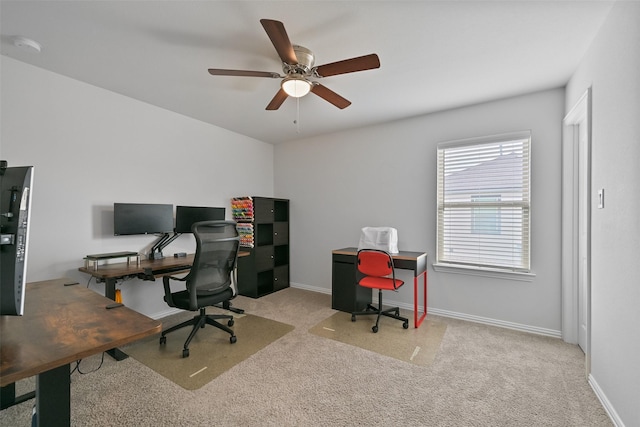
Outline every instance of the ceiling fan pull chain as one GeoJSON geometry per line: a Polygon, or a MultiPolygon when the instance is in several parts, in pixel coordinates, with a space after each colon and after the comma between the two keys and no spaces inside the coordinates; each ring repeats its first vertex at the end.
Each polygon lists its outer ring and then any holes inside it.
{"type": "Polygon", "coordinates": [[[300,133],[299,124],[299,104],[300,98],[296,98],[296,118],[294,121],[294,122],[296,125],[296,133],[298,134],[300,133]]]}

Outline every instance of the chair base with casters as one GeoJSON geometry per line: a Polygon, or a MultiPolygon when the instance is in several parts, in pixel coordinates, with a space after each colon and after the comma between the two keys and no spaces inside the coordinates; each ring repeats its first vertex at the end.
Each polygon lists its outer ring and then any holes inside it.
{"type": "Polygon", "coordinates": [[[213,314],[206,314],[206,308],[200,308],[199,316],[198,314],[191,319],[169,328],[163,331],[160,338],[160,344],[166,344],[166,334],[188,326],[192,326],[191,332],[184,344],[182,356],[184,358],[189,357],[189,344],[199,329],[204,328],[206,324],[214,326],[230,334],[230,343],[234,344],[237,340],[234,331],[229,328],[234,325],[233,315],[213,314]],[[215,321],[219,319],[228,319],[227,326],[215,321]]]}
{"type": "Polygon", "coordinates": [[[237,339],[233,331],[229,327],[234,324],[233,316],[229,314],[206,314],[206,307],[221,306],[225,308],[230,306],[230,300],[236,296],[235,279],[235,271],[240,239],[237,229],[237,224],[233,221],[200,221],[192,224],[192,231],[196,240],[196,251],[191,269],[185,277],[163,276],[163,284],[165,294],[164,298],[168,306],[200,313],[190,320],[169,328],[161,333],[160,341],[161,345],[166,343],[166,334],[184,327],[191,326],[192,330],[184,344],[183,357],[189,357],[189,344],[199,329],[209,324],[230,334],[230,343],[235,343],[237,339]],[[172,281],[184,283],[184,290],[173,292],[170,285],[172,281]],[[227,319],[228,327],[216,321],[220,319],[227,319]]]}
{"type": "Polygon", "coordinates": [[[356,321],[356,316],[365,315],[377,315],[376,322],[372,329],[373,333],[377,333],[379,329],[379,321],[381,316],[384,316],[403,321],[402,325],[404,329],[408,329],[409,325],[408,318],[400,316],[399,307],[396,307],[385,309],[382,308],[382,292],[383,291],[379,290],[378,295],[378,307],[371,304],[368,304],[365,311],[357,312],[353,312],[351,316],[351,321],[354,322],[356,321]]]}

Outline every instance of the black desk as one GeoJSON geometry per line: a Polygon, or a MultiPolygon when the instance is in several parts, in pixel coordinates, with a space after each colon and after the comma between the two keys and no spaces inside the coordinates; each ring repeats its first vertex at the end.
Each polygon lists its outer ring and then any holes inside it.
{"type": "MultiPolygon", "coordinates": [[[[371,290],[357,285],[356,280],[356,262],[357,248],[349,247],[332,251],[332,308],[338,310],[347,312],[362,311],[372,302],[371,290]]],[[[392,254],[395,268],[414,271],[414,327],[418,328],[427,315],[427,253],[421,252],[400,251],[396,254],[392,254]],[[420,302],[418,280],[419,276],[423,276],[423,301],[424,313],[419,313],[418,301],[420,302]]]]}
{"type": "Polygon", "coordinates": [[[25,311],[24,316],[2,316],[0,320],[0,385],[2,389],[3,403],[18,403],[24,400],[15,397],[15,382],[36,375],[36,407],[38,426],[70,426],[70,364],[86,357],[161,332],[161,323],[125,307],[105,309],[112,301],[81,285],[64,286],[72,281],[66,278],[26,284],[25,311]]]}

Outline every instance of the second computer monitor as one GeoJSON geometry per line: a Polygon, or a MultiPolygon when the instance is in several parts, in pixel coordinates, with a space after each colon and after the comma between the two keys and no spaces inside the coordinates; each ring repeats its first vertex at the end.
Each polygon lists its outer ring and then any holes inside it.
{"type": "Polygon", "coordinates": [[[193,223],[202,221],[219,220],[225,220],[225,207],[210,207],[188,206],[176,206],[176,222],[175,233],[192,233],[191,228],[193,223]]]}

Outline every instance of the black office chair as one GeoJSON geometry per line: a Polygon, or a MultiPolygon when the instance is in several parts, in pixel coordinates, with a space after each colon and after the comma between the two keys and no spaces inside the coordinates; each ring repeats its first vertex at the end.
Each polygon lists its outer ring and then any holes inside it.
{"type": "Polygon", "coordinates": [[[403,328],[407,329],[409,325],[407,318],[400,316],[400,311],[398,307],[383,309],[382,300],[382,290],[395,291],[405,283],[401,280],[395,278],[395,272],[393,260],[390,254],[384,251],[375,249],[362,249],[357,252],[357,257],[356,280],[359,286],[378,290],[378,307],[368,303],[365,311],[357,312],[352,312],[351,321],[356,322],[356,316],[363,315],[377,315],[376,322],[372,329],[374,333],[378,332],[380,316],[386,316],[403,321],[403,328]]]}
{"type": "Polygon", "coordinates": [[[163,331],[160,338],[160,344],[166,344],[166,334],[187,326],[192,325],[192,330],[184,345],[182,357],[189,357],[189,345],[198,330],[208,324],[230,333],[230,343],[235,343],[237,339],[233,330],[228,328],[234,324],[233,316],[225,314],[206,314],[206,308],[228,301],[235,297],[235,271],[240,239],[236,227],[236,223],[232,221],[201,221],[193,224],[192,229],[196,242],[196,251],[193,265],[187,276],[181,278],[168,276],[163,277],[163,282],[165,294],[164,298],[169,306],[192,311],[199,311],[199,315],[194,316],[191,320],[186,321],[163,331]],[[186,282],[186,290],[171,293],[170,280],[186,282]],[[216,319],[228,319],[228,327],[216,321],[216,319]]]}

